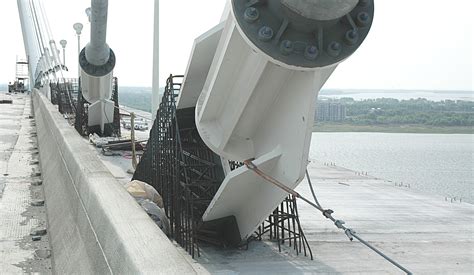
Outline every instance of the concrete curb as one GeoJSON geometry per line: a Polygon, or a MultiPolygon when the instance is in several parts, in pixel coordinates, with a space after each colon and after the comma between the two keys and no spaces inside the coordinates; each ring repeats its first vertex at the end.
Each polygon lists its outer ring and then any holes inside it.
{"type": "Polygon", "coordinates": [[[40,159],[43,176],[46,204],[53,257],[53,269],[55,273],[116,273],[123,274],[152,273],[183,274],[196,273],[192,266],[111,174],[95,154],[48,100],[35,89],[32,94],[39,143],[40,159]]]}

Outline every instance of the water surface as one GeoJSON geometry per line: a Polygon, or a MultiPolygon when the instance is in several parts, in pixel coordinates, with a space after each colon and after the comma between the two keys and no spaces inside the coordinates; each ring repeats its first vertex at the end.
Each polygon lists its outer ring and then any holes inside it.
{"type": "Polygon", "coordinates": [[[474,203],[474,196],[473,192],[474,182],[473,177],[474,135],[462,134],[422,134],[390,133],[313,133],[310,151],[310,158],[323,162],[334,162],[339,166],[358,171],[365,171],[374,176],[400,183],[409,184],[413,188],[430,193],[454,197],[462,197],[466,201],[474,203]]]}

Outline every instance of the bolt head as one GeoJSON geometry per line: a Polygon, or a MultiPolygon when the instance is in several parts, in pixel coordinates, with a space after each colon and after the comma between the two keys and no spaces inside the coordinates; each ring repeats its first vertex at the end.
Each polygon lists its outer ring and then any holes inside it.
{"type": "Polygon", "coordinates": [[[264,27],[261,27],[258,33],[258,36],[260,40],[266,42],[271,40],[273,36],[274,33],[272,28],[267,26],[262,26],[264,27]]]}
{"type": "Polygon", "coordinates": [[[335,41],[332,41],[329,45],[327,51],[330,56],[334,57],[338,57],[340,54],[342,50],[342,47],[340,43],[335,41]]]}
{"type": "Polygon", "coordinates": [[[291,41],[287,40],[283,40],[280,44],[280,50],[283,55],[288,55],[292,53],[294,49],[293,44],[291,41]]]}
{"type": "Polygon", "coordinates": [[[317,57],[319,55],[319,51],[317,47],[314,45],[310,45],[306,47],[304,55],[305,58],[311,61],[314,61],[317,57]]]}
{"type": "Polygon", "coordinates": [[[340,50],[341,46],[340,47],[340,43],[336,42],[332,42],[330,47],[331,47],[332,50],[340,50]]]}
{"type": "Polygon", "coordinates": [[[357,24],[360,26],[366,26],[369,22],[370,17],[368,13],[366,12],[359,12],[357,16],[357,24]]]}
{"type": "Polygon", "coordinates": [[[253,7],[250,7],[246,9],[244,13],[244,18],[248,23],[252,23],[256,21],[259,17],[259,12],[257,8],[253,7]]]}
{"type": "Polygon", "coordinates": [[[345,37],[345,41],[348,43],[346,44],[352,45],[356,44],[359,38],[359,35],[357,31],[355,30],[350,30],[346,32],[345,37]]]}

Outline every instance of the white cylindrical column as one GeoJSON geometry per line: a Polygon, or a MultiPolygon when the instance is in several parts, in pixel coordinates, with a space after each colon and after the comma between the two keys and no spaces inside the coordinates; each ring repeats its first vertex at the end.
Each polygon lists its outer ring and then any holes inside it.
{"type": "Polygon", "coordinates": [[[25,52],[27,56],[28,61],[30,82],[30,89],[34,86],[38,71],[37,66],[40,59],[41,53],[41,45],[38,44],[39,38],[36,37],[33,18],[31,13],[31,9],[28,0],[18,0],[17,3],[19,14],[20,20],[23,39],[24,40],[25,52]]]}
{"type": "Polygon", "coordinates": [[[113,71],[115,64],[115,54],[109,47],[106,42],[107,17],[108,11],[108,0],[92,0],[90,13],[91,29],[91,40],[79,55],[79,61],[81,69],[81,83],[82,95],[90,104],[88,111],[88,126],[100,126],[100,130],[104,135],[105,124],[113,123],[114,103],[110,99],[112,92],[113,71]]]}
{"type": "Polygon", "coordinates": [[[154,120],[161,101],[159,86],[159,27],[159,0],[154,0],[154,20],[153,43],[153,73],[152,78],[153,76],[152,83],[152,101],[151,105],[152,119],[154,120]]]}
{"type": "Polygon", "coordinates": [[[86,50],[85,54],[88,62],[94,65],[99,66],[106,64],[108,62],[110,54],[110,49],[106,42],[106,38],[108,9],[108,0],[91,0],[91,14],[90,18],[91,22],[91,35],[89,44],[86,46],[86,50]]]}

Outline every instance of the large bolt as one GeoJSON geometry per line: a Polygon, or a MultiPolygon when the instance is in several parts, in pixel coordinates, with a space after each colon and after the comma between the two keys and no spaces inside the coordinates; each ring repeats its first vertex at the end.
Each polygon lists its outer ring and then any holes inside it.
{"type": "Polygon", "coordinates": [[[350,30],[346,32],[345,37],[345,41],[346,41],[348,45],[352,45],[356,44],[359,38],[358,32],[355,30],[350,30]]]}
{"type": "Polygon", "coordinates": [[[253,7],[250,7],[246,9],[244,13],[244,18],[248,23],[252,23],[256,21],[259,17],[259,13],[258,9],[257,9],[253,7]]]}
{"type": "Polygon", "coordinates": [[[308,46],[307,46],[305,50],[304,57],[309,60],[314,61],[317,57],[319,53],[318,48],[316,46],[312,45],[308,46]]]}
{"type": "Polygon", "coordinates": [[[287,40],[283,40],[280,45],[280,50],[283,55],[288,55],[292,53],[294,49],[293,44],[291,41],[287,40]]]}
{"type": "Polygon", "coordinates": [[[267,26],[262,26],[264,27],[261,27],[258,33],[258,38],[262,41],[266,42],[271,40],[273,36],[274,33],[272,28],[267,26]]]}
{"type": "Polygon", "coordinates": [[[327,51],[330,56],[335,57],[339,56],[342,50],[342,47],[340,43],[335,41],[334,41],[329,44],[327,51]]]}
{"type": "Polygon", "coordinates": [[[359,12],[357,16],[357,24],[360,26],[366,26],[369,22],[370,17],[368,13],[366,12],[359,12]]]}

